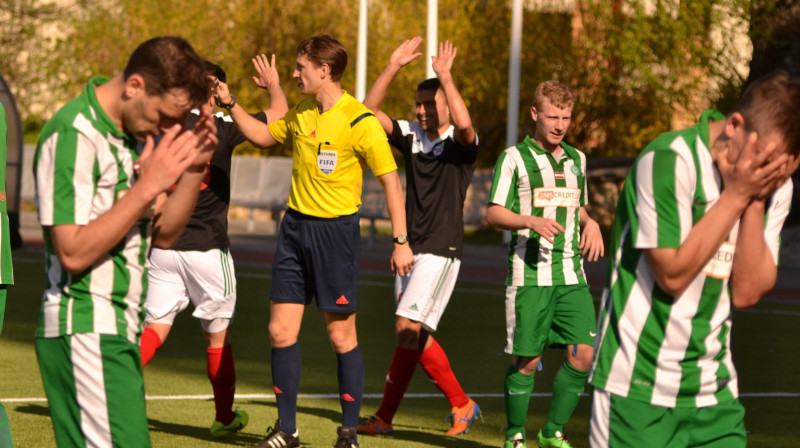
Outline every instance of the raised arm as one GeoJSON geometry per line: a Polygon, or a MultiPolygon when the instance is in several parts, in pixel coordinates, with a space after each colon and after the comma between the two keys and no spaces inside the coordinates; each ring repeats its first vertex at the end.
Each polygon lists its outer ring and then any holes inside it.
{"type": "Polygon", "coordinates": [[[475,143],[475,132],[466,106],[455,84],[451,73],[451,69],[458,49],[449,41],[446,41],[439,44],[438,56],[432,56],[432,65],[433,69],[440,81],[441,85],[446,97],[451,116],[450,119],[455,129],[454,136],[455,140],[462,146],[469,146],[475,143]]]}
{"type": "Polygon", "coordinates": [[[286,96],[281,87],[274,54],[273,53],[270,61],[266,56],[262,54],[256,56],[252,61],[259,75],[258,77],[253,77],[254,82],[260,87],[268,91],[270,98],[268,109],[264,110],[268,123],[282,118],[288,110],[288,104],[286,96]]]}
{"type": "Polygon", "coordinates": [[[646,250],[645,255],[653,271],[656,281],[662,290],[676,297],[682,294],[720,248],[735,224],[741,218],[751,202],[780,175],[787,161],[786,154],[769,161],[775,147],[760,151],[756,150],[756,136],[752,133],[746,147],[735,161],[728,161],[728,149],[719,155],[716,162],[723,179],[725,187],[717,201],[692,228],[687,237],[678,248],[659,248],[646,250]]]}
{"type": "Polygon", "coordinates": [[[386,67],[381,73],[372,86],[364,99],[363,104],[374,112],[379,120],[385,132],[389,135],[393,131],[391,118],[380,110],[389,86],[395,77],[403,67],[421,55],[421,53],[415,51],[423,39],[419,35],[406,41],[394,50],[386,67]]]}

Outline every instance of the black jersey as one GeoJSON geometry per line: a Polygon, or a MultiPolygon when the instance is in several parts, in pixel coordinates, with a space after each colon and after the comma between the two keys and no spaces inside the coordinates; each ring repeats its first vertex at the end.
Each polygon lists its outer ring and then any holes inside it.
{"type": "MultiPolygon", "coordinates": [[[[218,131],[219,142],[210,161],[209,170],[202,184],[196,205],[183,233],[171,249],[176,250],[195,250],[204,251],[213,249],[229,247],[227,215],[230,203],[230,178],[232,154],[235,147],[246,140],[230,117],[216,114],[215,121],[218,131]]],[[[266,115],[263,111],[252,116],[266,124],[266,115]]],[[[192,114],[191,119],[196,120],[197,116],[192,114]]]]}
{"type": "Polygon", "coordinates": [[[389,138],[390,144],[402,151],[405,159],[406,175],[406,211],[408,235],[412,250],[416,253],[427,253],[447,257],[461,258],[463,245],[463,208],[467,190],[476,167],[476,161],[478,140],[476,134],[475,143],[467,147],[462,147],[453,137],[453,126],[435,141],[430,141],[419,123],[393,120],[393,131],[389,138]]]}

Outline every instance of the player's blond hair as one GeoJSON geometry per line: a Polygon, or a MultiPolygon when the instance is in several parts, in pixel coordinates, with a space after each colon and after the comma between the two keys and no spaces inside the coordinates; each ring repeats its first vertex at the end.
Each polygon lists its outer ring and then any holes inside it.
{"type": "Polygon", "coordinates": [[[575,101],[575,97],[566,85],[554,80],[541,82],[536,89],[533,98],[533,107],[540,110],[543,106],[546,99],[552,105],[560,109],[566,109],[574,106],[575,101]]]}

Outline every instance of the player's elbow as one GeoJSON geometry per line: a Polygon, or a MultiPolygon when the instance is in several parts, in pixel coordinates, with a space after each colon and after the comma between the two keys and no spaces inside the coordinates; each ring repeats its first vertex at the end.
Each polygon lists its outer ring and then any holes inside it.
{"type": "Polygon", "coordinates": [[[62,252],[57,254],[58,259],[62,269],[71,275],[77,275],[82,273],[88,269],[91,266],[92,262],[85,257],[77,256],[73,256],[62,252]]]}
{"type": "Polygon", "coordinates": [[[664,275],[659,275],[657,274],[655,279],[658,286],[661,290],[671,296],[676,298],[682,295],[688,287],[689,282],[680,277],[664,275]]]}
{"type": "Polygon", "coordinates": [[[748,308],[754,306],[759,302],[761,298],[761,294],[734,294],[731,299],[733,306],[740,309],[744,308],[748,308]]]}

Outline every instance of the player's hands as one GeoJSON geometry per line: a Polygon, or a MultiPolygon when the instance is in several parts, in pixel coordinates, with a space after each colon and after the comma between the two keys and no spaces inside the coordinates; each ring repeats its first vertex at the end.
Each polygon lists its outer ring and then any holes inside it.
{"type": "Polygon", "coordinates": [[[593,218],[586,221],[583,227],[579,247],[581,253],[587,261],[594,262],[600,257],[604,255],[604,244],[599,224],[593,218]]]}
{"type": "Polygon", "coordinates": [[[789,158],[788,154],[776,154],[777,146],[773,141],[759,147],[759,137],[754,131],[747,135],[747,142],[737,157],[728,147],[722,151],[717,159],[717,166],[723,179],[725,189],[723,191],[742,201],[745,206],[751,201],[759,197],[765,197],[772,193],[787,177],[789,158]]]}
{"type": "Polygon", "coordinates": [[[175,124],[164,132],[157,147],[154,144],[153,136],[147,136],[139,161],[140,167],[140,176],[135,185],[141,184],[153,198],[176,183],[182,174],[195,161],[195,149],[198,143],[197,136],[192,132],[181,132],[182,128],[181,124],[175,124]]]}
{"type": "Polygon", "coordinates": [[[414,263],[414,256],[409,243],[404,244],[394,244],[394,248],[391,259],[391,269],[393,274],[403,276],[407,275],[410,271],[414,263]]]}
{"type": "Polygon", "coordinates": [[[253,58],[252,62],[258,74],[258,77],[254,76],[253,79],[256,84],[261,88],[269,90],[274,85],[279,85],[280,82],[278,72],[276,68],[276,59],[275,54],[271,55],[271,62],[263,53],[253,58]]]}
{"type": "Polygon", "coordinates": [[[399,67],[403,67],[421,55],[421,52],[416,52],[416,50],[422,41],[422,36],[418,36],[407,40],[400,45],[391,55],[389,64],[399,67]]]}
{"type": "Polygon", "coordinates": [[[228,85],[222,81],[216,80],[215,83],[215,87],[213,91],[213,95],[216,103],[219,107],[223,104],[231,104],[231,94],[229,90],[228,85]]]}
{"type": "Polygon", "coordinates": [[[191,165],[190,169],[199,170],[204,170],[211,159],[218,143],[217,128],[213,117],[209,111],[201,110],[200,116],[195,125],[190,132],[194,134],[196,138],[195,155],[194,161],[191,165]]]}
{"type": "Polygon", "coordinates": [[[453,62],[457,53],[457,48],[449,41],[439,42],[438,56],[432,56],[432,67],[437,76],[441,79],[444,76],[450,75],[453,62]]]}
{"type": "Polygon", "coordinates": [[[560,233],[565,233],[565,230],[561,224],[551,219],[532,216],[528,216],[529,221],[527,227],[541,236],[551,243],[554,243],[554,238],[560,233]]]}

